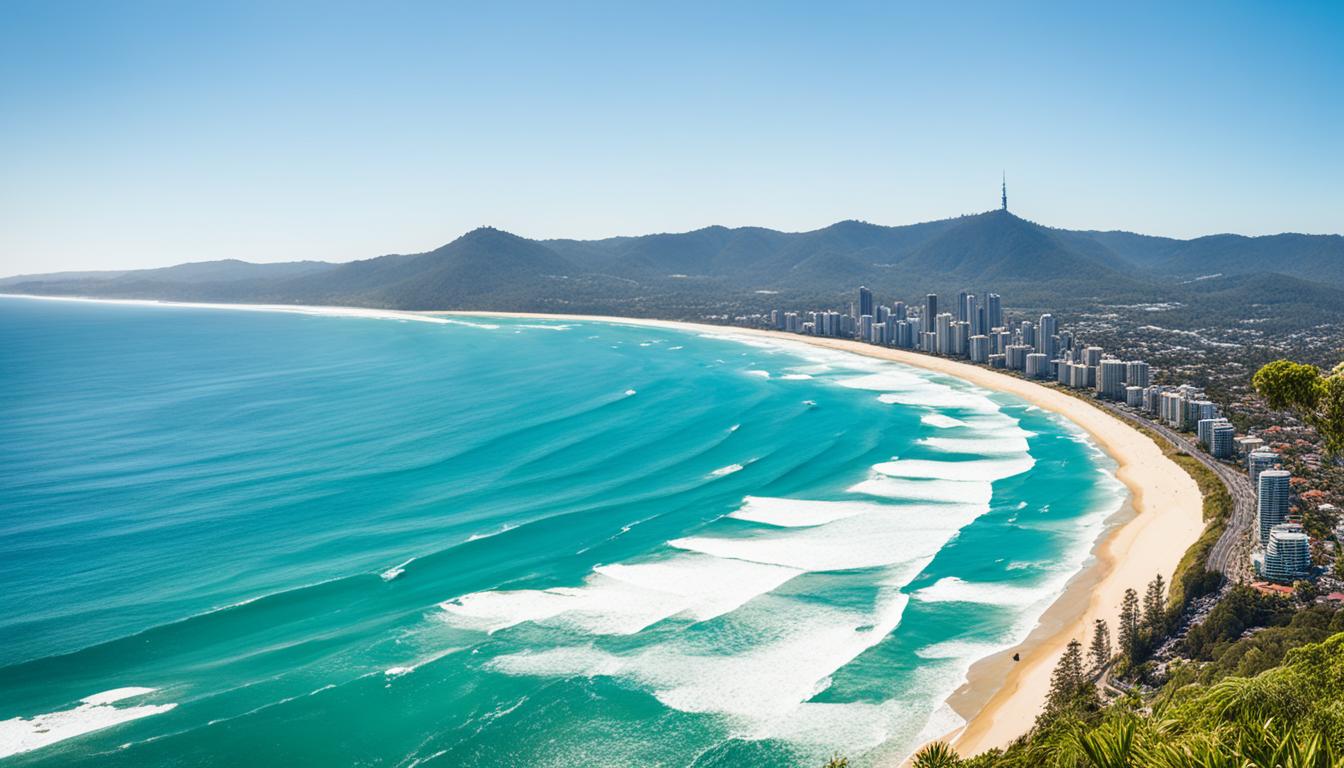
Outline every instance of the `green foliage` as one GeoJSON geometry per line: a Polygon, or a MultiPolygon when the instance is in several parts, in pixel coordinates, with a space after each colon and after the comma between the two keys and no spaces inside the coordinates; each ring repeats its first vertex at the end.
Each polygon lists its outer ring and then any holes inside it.
{"type": "Polygon", "coordinates": [[[1110,722],[1103,727],[1087,729],[1075,733],[1074,739],[1078,749],[1085,757],[1088,763],[1096,768],[1129,768],[1130,758],[1135,731],[1136,721],[1131,716],[1110,722]]]}
{"type": "MultiPolygon", "coordinates": [[[[1344,768],[1344,635],[1344,631],[1321,641],[1288,651],[1284,663],[1251,677],[1229,677],[1213,685],[1183,684],[1148,711],[1125,697],[1098,712],[1081,716],[1071,712],[1041,720],[1032,732],[1003,751],[987,753],[961,762],[963,768],[1284,768],[1344,768]]],[[[1323,614],[1307,621],[1321,622],[1323,614]]]]}
{"type": "Polygon", "coordinates": [[[1221,646],[1214,660],[1195,673],[1199,682],[1210,684],[1231,676],[1251,677],[1279,665],[1291,649],[1323,640],[1332,635],[1344,631],[1344,612],[1336,611],[1326,606],[1314,606],[1291,614],[1291,619],[1285,624],[1267,627],[1249,636],[1221,646]]]}
{"type": "Polygon", "coordinates": [[[1344,364],[1338,365],[1327,375],[1315,366],[1284,360],[1277,360],[1260,368],[1254,376],[1252,382],[1256,390],[1272,408],[1290,410],[1319,433],[1327,453],[1334,455],[1344,454],[1344,364]]]}
{"type": "Polygon", "coordinates": [[[1273,409],[1314,411],[1323,393],[1321,371],[1314,366],[1281,359],[1263,366],[1255,373],[1252,380],[1253,386],[1273,409]]]}
{"type": "Polygon", "coordinates": [[[913,760],[913,768],[959,768],[962,764],[962,760],[956,751],[949,745],[944,742],[939,741],[928,744],[917,753],[913,760]]]}
{"type": "Polygon", "coordinates": [[[1056,715],[1064,712],[1085,713],[1096,709],[1099,704],[1096,688],[1086,673],[1083,662],[1082,645],[1078,640],[1074,639],[1069,642],[1065,651],[1052,674],[1046,705],[1046,717],[1056,715]]]}
{"type": "Polygon", "coordinates": [[[1132,588],[1125,591],[1118,623],[1118,636],[1121,652],[1129,663],[1135,663],[1139,654],[1141,641],[1139,634],[1140,625],[1139,604],[1137,593],[1132,588]]]}
{"type": "Polygon", "coordinates": [[[849,768],[849,763],[848,758],[835,753],[824,765],[823,768],[849,768]]]}
{"type": "Polygon", "coordinates": [[[1159,573],[1148,585],[1143,602],[1143,627],[1152,636],[1158,635],[1165,631],[1166,619],[1164,607],[1165,601],[1165,582],[1159,573]]]}
{"type": "Polygon", "coordinates": [[[1101,670],[1108,664],[1113,654],[1111,639],[1109,629],[1105,620],[1097,619],[1094,623],[1094,632],[1089,651],[1089,656],[1094,669],[1101,670]]]}
{"type": "Polygon", "coordinates": [[[1292,608],[1288,601],[1280,597],[1264,595],[1248,587],[1239,585],[1231,589],[1228,593],[1199,625],[1191,627],[1184,641],[1186,652],[1194,659],[1211,660],[1220,654],[1225,647],[1237,641],[1248,628],[1287,624],[1292,618],[1292,608]]]}

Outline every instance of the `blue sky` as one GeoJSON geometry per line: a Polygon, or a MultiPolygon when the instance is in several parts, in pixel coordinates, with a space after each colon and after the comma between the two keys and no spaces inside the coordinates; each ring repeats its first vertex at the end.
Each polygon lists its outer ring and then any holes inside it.
{"type": "Polygon", "coordinates": [[[342,260],[430,249],[486,223],[532,237],[590,237],[692,229],[716,223],[805,230],[850,218],[897,225],[995,208],[1000,170],[1008,172],[1011,209],[1050,226],[1128,230],[1185,237],[1217,232],[1344,232],[1344,4],[858,3],[435,3],[57,2],[0,5],[0,274],[67,269],[141,267],[217,258],[342,260]]]}

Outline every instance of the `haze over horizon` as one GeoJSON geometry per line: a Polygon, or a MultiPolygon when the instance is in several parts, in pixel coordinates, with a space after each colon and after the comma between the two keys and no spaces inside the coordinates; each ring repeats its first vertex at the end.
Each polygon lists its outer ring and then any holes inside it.
{"type": "Polygon", "coordinates": [[[17,3],[0,34],[0,92],[11,118],[0,125],[0,275],[82,269],[130,269],[216,259],[341,261],[429,250],[485,224],[532,238],[592,238],[692,230],[716,224],[807,231],[849,218],[896,226],[997,208],[999,173],[1007,169],[1011,211],[1049,227],[1132,231],[1185,238],[1209,234],[1340,233],[1344,152],[1338,139],[1344,104],[1333,97],[1344,73],[1344,8],[1302,3],[1290,15],[1270,6],[1233,5],[1127,8],[908,8],[852,3],[838,10],[693,6],[641,8],[594,4],[562,8],[522,4],[474,8],[238,4],[216,7],[139,3],[116,7],[17,3]]]}

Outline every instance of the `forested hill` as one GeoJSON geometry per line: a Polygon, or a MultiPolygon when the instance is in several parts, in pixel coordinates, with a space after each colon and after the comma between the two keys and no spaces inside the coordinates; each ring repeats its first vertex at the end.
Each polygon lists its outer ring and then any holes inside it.
{"type": "Polygon", "coordinates": [[[383,256],[347,263],[252,264],[233,260],[185,264],[163,269],[30,275],[0,279],[0,291],[11,293],[212,301],[342,304],[408,309],[456,309],[561,311],[693,318],[776,308],[845,307],[856,285],[867,284],[885,300],[913,300],[929,291],[996,290],[1017,306],[1063,309],[1109,303],[1178,302],[1195,309],[1233,302],[1263,304],[1316,323],[1344,312],[1344,237],[1288,234],[1254,238],[1226,235],[1180,240],[1117,232],[1070,231],[1045,227],[1001,210],[893,228],[849,220],[810,232],[788,233],[761,228],[710,227],[690,232],[592,240],[531,240],[491,228],[480,228],[428,253],[383,256]]]}

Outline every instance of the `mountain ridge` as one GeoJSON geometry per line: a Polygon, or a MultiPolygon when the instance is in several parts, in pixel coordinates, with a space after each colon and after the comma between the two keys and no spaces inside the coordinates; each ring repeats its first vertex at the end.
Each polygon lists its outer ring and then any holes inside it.
{"type": "Polygon", "coordinates": [[[761,227],[706,227],[686,232],[595,239],[531,239],[491,227],[479,227],[440,247],[421,253],[385,255],[343,263],[311,262],[256,264],[235,260],[187,263],[159,269],[29,275],[0,279],[0,290],[13,293],[249,302],[345,304],[404,309],[516,309],[689,317],[777,308],[841,306],[858,283],[867,284],[882,295],[912,300],[926,292],[995,289],[1021,306],[1062,309],[1107,303],[1213,301],[1220,294],[1209,285],[1191,286],[1198,277],[1281,274],[1321,288],[1307,291],[1333,305],[1336,292],[1344,298],[1344,239],[1337,235],[1210,236],[1184,240],[1117,231],[1065,230],[1034,223],[1002,209],[894,227],[849,219],[815,230],[788,233],[761,227]]]}

